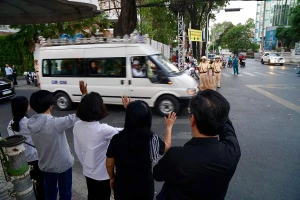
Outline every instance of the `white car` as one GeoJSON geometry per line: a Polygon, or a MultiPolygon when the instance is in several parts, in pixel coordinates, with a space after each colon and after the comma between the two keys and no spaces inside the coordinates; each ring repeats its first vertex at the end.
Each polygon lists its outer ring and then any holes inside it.
{"type": "Polygon", "coordinates": [[[261,63],[264,64],[266,62],[270,65],[276,64],[280,64],[281,66],[285,63],[285,59],[278,53],[270,52],[265,52],[262,57],[261,59],[261,63]]]}

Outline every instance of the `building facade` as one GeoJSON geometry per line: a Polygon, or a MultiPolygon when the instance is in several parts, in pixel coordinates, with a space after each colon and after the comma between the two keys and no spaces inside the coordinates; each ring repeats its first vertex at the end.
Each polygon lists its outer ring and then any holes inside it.
{"type": "Polygon", "coordinates": [[[256,15],[255,28],[255,32],[254,41],[259,42],[261,42],[262,34],[265,38],[266,34],[266,27],[269,27],[283,25],[288,26],[289,24],[289,14],[291,9],[296,6],[297,2],[297,0],[268,0],[264,1],[258,1],[257,4],[256,15]],[[263,18],[265,14],[265,20],[263,25],[263,18]],[[264,4],[266,4],[265,10],[264,8],[264,4]]]}

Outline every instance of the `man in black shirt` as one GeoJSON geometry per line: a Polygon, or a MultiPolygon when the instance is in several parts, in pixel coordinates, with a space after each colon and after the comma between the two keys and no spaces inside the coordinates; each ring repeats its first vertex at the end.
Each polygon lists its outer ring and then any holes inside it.
{"type": "MultiPolygon", "coordinates": [[[[220,200],[225,198],[230,180],[234,174],[241,155],[239,144],[232,124],[228,117],[230,106],[229,102],[220,94],[213,90],[204,90],[197,93],[191,100],[189,108],[190,118],[190,123],[193,138],[182,147],[172,147],[158,163],[153,170],[153,176],[156,181],[165,181],[165,185],[159,195],[166,196],[168,200],[220,200]]],[[[209,78],[214,82],[211,77],[206,77],[205,83],[209,78]]]]}

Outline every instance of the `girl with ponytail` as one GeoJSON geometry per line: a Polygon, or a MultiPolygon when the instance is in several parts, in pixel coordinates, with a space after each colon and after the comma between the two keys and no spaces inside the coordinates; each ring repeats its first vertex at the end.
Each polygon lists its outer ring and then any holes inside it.
{"type": "Polygon", "coordinates": [[[44,187],[43,175],[42,173],[38,166],[38,154],[35,148],[29,131],[27,127],[28,119],[29,121],[28,117],[27,113],[28,113],[30,109],[29,102],[27,98],[23,96],[18,96],[13,99],[12,98],[11,105],[13,118],[9,123],[7,128],[8,134],[9,136],[16,135],[22,135],[26,137],[25,146],[25,157],[28,164],[33,166],[33,170],[30,171],[31,180],[32,179],[33,179],[37,181],[37,183],[35,187],[36,197],[37,200],[45,200],[44,187]]]}

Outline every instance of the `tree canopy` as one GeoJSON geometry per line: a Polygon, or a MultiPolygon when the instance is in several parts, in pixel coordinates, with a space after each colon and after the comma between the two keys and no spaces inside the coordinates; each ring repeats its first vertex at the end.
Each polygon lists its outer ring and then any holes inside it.
{"type": "MultiPolygon", "coordinates": [[[[217,23],[213,25],[211,30],[210,39],[213,43],[214,46],[219,47],[217,46],[222,46],[222,40],[225,35],[234,25],[230,22],[225,21],[221,23],[217,23]]],[[[210,50],[212,49],[212,45],[211,44],[209,48],[210,50]]]]}
{"type": "Polygon", "coordinates": [[[231,28],[225,35],[222,40],[222,46],[229,49],[231,52],[236,53],[240,52],[241,51],[246,51],[250,49],[254,51],[255,51],[259,48],[257,44],[254,42],[253,41],[253,35],[251,31],[247,25],[243,25],[239,24],[238,25],[231,28]]]}
{"type": "MultiPolygon", "coordinates": [[[[163,7],[146,7],[142,8],[142,7],[138,9],[138,13],[140,18],[140,22],[137,26],[137,30],[141,31],[140,32],[149,34],[150,38],[163,43],[166,44],[170,44],[171,41],[176,39],[177,31],[177,23],[176,18],[172,12],[165,6],[161,6],[163,7]]],[[[146,4],[150,3],[161,2],[161,0],[142,0],[139,4],[146,4]]]]}

